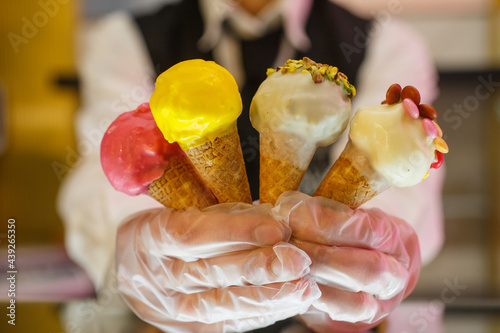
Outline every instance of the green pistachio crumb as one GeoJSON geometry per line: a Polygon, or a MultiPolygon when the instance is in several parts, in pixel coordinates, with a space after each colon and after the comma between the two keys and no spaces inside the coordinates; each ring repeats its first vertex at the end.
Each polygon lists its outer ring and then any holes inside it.
{"type": "Polygon", "coordinates": [[[278,67],[275,69],[270,68],[266,71],[267,76],[271,75],[276,72],[281,72],[282,74],[293,73],[302,68],[299,73],[310,73],[312,78],[315,83],[320,83],[326,80],[334,83],[335,85],[342,86],[348,97],[352,99],[356,95],[356,90],[354,86],[350,84],[346,75],[338,71],[338,67],[330,66],[326,64],[317,63],[305,56],[303,59],[299,60],[290,59],[286,61],[283,67],[278,67]]]}
{"type": "Polygon", "coordinates": [[[273,68],[268,68],[266,74],[268,76],[276,72],[277,71],[273,68]]]}

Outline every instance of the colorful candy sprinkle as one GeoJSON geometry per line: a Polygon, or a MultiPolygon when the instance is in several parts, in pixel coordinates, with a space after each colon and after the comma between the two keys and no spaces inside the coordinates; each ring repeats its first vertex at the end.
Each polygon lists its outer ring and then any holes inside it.
{"type": "Polygon", "coordinates": [[[418,108],[422,117],[427,118],[431,120],[436,120],[437,118],[437,113],[435,109],[431,106],[426,104],[422,104],[418,105],[418,108]]]}
{"type": "Polygon", "coordinates": [[[438,135],[438,131],[434,124],[431,120],[427,118],[423,118],[422,120],[422,124],[426,134],[433,139],[437,137],[438,135]]]}
{"type": "Polygon", "coordinates": [[[421,100],[419,91],[414,87],[412,86],[406,86],[402,89],[401,94],[401,99],[403,100],[407,98],[411,99],[416,105],[420,104],[420,102],[421,100]]]}
{"type": "Polygon", "coordinates": [[[430,167],[436,169],[438,169],[443,163],[443,154],[441,152],[437,151],[435,153],[436,161],[432,163],[430,167]]]}
{"type": "Polygon", "coordinates": [[[400,101],[402,88],[401,87],[399,84],[392,84],[388,89],[386,95],[386,100],[385,100],[389,105],[397,103],[400,101]]]}
{"type": "Polygon", "coordinates": [[[435,146],[437,151],[441,153],[445,154],[449,152],[449,148],[445,141],[440,137],[436,137],[433,142],[435,146]]]}
{"type": "Polygon", "coordinates": [[[419,117],[419,110],[417,106],[414,102],[414,101],[408,98],[405,99],[404,98],[402,103],[404,109],[409,116],[414,119],[418,119],[419,117]]]}
{"type": "Polygon", "coordinates": [[[436,122],[432,121],[437,130],[438,134],[439,137],[443,137],[443,132],[439,125],[436,122]]]}

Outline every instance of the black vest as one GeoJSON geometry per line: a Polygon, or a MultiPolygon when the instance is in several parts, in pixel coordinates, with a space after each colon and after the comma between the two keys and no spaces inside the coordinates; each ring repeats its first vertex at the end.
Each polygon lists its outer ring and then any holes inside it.
{"type": "MultiPolygon", "coordinates": [[[[336,66],[347,75],[351,83],[356,84],[356,76],[365,54],[365,41],[370,22],[357,17],[327,0],[315,0],[306,26],[306,32],[311,41],[311,48],[307,53],[297,52],[294,59],[299,59],[306,55],[315,61],[336,66]]],[[[180,61],[198,58],[208,60],[213,60],[211,52],[201,52],[196,45],[204,31],[203,22],[198,5],[198,0],[184,0],[177,4],[167,5],[155,13],[136,17],[136,21],[143,36],[156,71],[158,75],[180,61]]],[[[246,74],[246,85],[240,88],[243,104],[243,113],[238,119],[238,128],[248,176],[254,200],[258,198],[259,156],[259,134],[251,125],[248,112],[252,97],[261,83],[266,77],[266,69],[273,66],[283,34],[282,30],[276,30],[257,40],[242,41],[243,64],[246,74]]],[[[317,151],[311,166],[325,168],[328,163],[326,148],[317,151]]]]}

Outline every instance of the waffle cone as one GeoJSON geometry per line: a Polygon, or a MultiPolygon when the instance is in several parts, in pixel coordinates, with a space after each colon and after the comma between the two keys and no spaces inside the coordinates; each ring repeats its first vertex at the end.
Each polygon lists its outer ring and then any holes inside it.
{"type": "Polygon", "coordinates": [[[315,146],[312,146],[305,141],[295,136],[285,133],[280,133],[268,131],[260,134],[260,178],[259,197],[260,203],[270,203],[274,205],[279,196],[286,191],[294,191],[298,189],[315,151],[315,146]]]}
{"type": "Polygon", "coordinates": [[[313,195],[326,197],[343,203],[354,209],[366,202],[389,187],[389,183],[374,169],[366,155],[349,141],[341,155],[329,171],[313,195]]]}
{"type": "Polygon", "coordinates": [[[154,181],[150,184],[148,194],[155,199],[167,207],[179,210],[184,210],[192,206],[202,208],[210,206],[217,203],[215,196],[205,184],[202,179],[189,160],[187,156],[182,156],[171,161],[165,170],[164,174],[158,179],[154,181]]]}
{"type": "Polygon", "coordinates": [[[219,203],[232,202],[242,202],[251,203],[252,200],[240,143],[239,136],[237,130],[225,135],[185,151],[189,158],[204,180],[207,185],[212,191],[216,197],[219,203]]]}

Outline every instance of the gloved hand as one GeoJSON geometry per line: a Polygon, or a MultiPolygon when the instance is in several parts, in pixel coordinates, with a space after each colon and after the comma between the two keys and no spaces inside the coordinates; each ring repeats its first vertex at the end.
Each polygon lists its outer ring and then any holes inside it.
{"type": "Polygon", "coordinates": [[[128,305],[140,318],[167,332],[215,332],[244,331],[267,326],[277,321],[305,312],[320,294],[316,283],[307,275],[311,261],[304,252],[286,242],[290,236],[290,228],[268,216],[272,205],[222,204],[200,210],[192,208],[184,212],[177,212],[171,209],[149,210],[133,217],[119,228],[117,238],[116,261],[118,287],[128,305]]]}
{"type": "Polygon", "coordinates": [[[300,318],[312,329],[317,332],[361,331],[373,327],[382,321],[415,287],[421,267],[419,243],[415,232],[405,221],[389,216],[377,209],[361,209],[353,210],[338,202],[322,197],[312,197],[296,192],[286,192],[279,198],[271,214],[288,224],[292,230],[292,238],[290,242],[306,252],[312,260],[310,275],[317,281],[322,294],[320,298],[314,301],[310,310],[300,318]]]}

